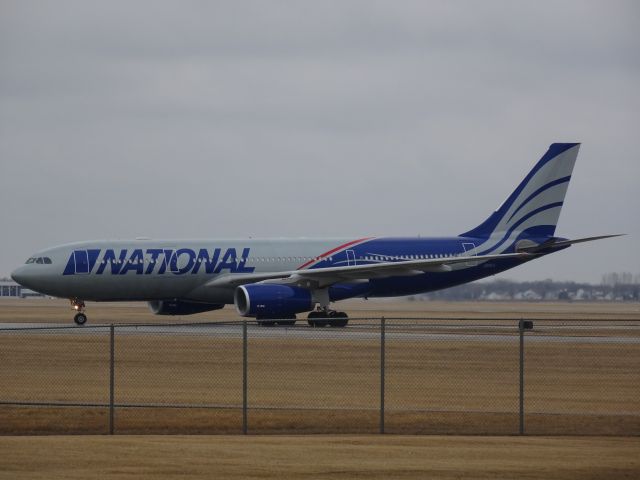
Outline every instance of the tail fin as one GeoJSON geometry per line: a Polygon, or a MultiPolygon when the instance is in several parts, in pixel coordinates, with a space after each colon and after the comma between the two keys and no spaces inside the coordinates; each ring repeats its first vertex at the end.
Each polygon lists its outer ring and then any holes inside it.
{"type": "Polygon", "coordinates": [[[548,150],[516,189],[498,209],[490,217],[477,227],[460,235],[466,237],[487,238],[495,235],[503,238],[501,243],[511,237],[522,237],[523,232],[535,237],[550,237],[554,235],[560,213],[580,145],[579,143],[555,143],[550,145],[548,150]]]}

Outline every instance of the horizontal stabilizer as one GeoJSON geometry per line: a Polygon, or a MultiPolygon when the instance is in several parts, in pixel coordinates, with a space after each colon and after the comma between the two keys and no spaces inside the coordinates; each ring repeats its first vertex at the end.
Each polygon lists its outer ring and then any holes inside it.
{"type": "Polygon", "coordinates": [[[517,252],[528,253],[533,254],[570,246],[570,245],[609,238],[624,236],[625,234],[613,234],[611,235],[607,235],[583,238],[571,240],[552,238],[539,245],[529,245],[516,248],[517,252]]]}

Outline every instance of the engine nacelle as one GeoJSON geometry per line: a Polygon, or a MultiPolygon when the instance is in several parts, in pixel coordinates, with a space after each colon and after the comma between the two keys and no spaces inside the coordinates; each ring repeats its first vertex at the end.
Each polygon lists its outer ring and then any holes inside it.
{"type": "Polygon", "coordinates": [[[313,304],[311,292],[306,289],[287,285],[267,284],[249,284],[236,288],[234,296],[234,303],[239,314],[246,317],[267,318],[277,319],[282,318],[289,318],[297,313],[313,310],[313,304]]]}
{"type": "Polygon", "coordinates": [[[172,300],[156,300],[148,302],[148,306],[153,313],[157,315],[187,315],[220,309],[224,307],[224,304],[203,303],[174,299],[172,300]]]}

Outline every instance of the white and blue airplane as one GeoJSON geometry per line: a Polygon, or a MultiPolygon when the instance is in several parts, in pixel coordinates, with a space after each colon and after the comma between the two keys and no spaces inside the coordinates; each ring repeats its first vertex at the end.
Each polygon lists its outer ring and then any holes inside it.
{"type": "Polygon", "coordinates": [[[90,241],[63,245],[37,252],[11,274],[13,280],[26,287],[52,296],[69,298],[76,312],[74,320],[79,325],[86,323],[85,301],[147,301],[152,311],[160,315],[186,315],[219,309],[233,303],[241,316],[255,318],[263,325],[294,324],[298,313],[309,312],[308,321],[311,326],[346,326],[348,315],[330,308],[332,302],[355,297],[384,297],[410,295],[442,289],[490,276],[577,243],[617,236],[609,235],[571,240],[554,236],[580,143],[554,143],[505,202],[480,225],[455,237],[367,237],[354,239],[253,239],[90,241]]]}

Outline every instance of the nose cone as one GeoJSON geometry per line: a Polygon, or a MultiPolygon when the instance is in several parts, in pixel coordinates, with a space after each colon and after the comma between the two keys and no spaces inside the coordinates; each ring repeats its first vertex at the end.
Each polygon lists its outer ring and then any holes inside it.
{"type": "Polygon", "coordinates": [[[15,270],[11,273],[11,278],[19,284],[28,288],[31,288],[30,283],[30,277],[32,277],[27,266],[23,265],[15,270]]]}
{"type": "Polygon", "coordinates": [[[23,277],[22,271],[23,267],[19,267],[10,274],[11,278],[16,282],[21,284],[23,277]]]}

